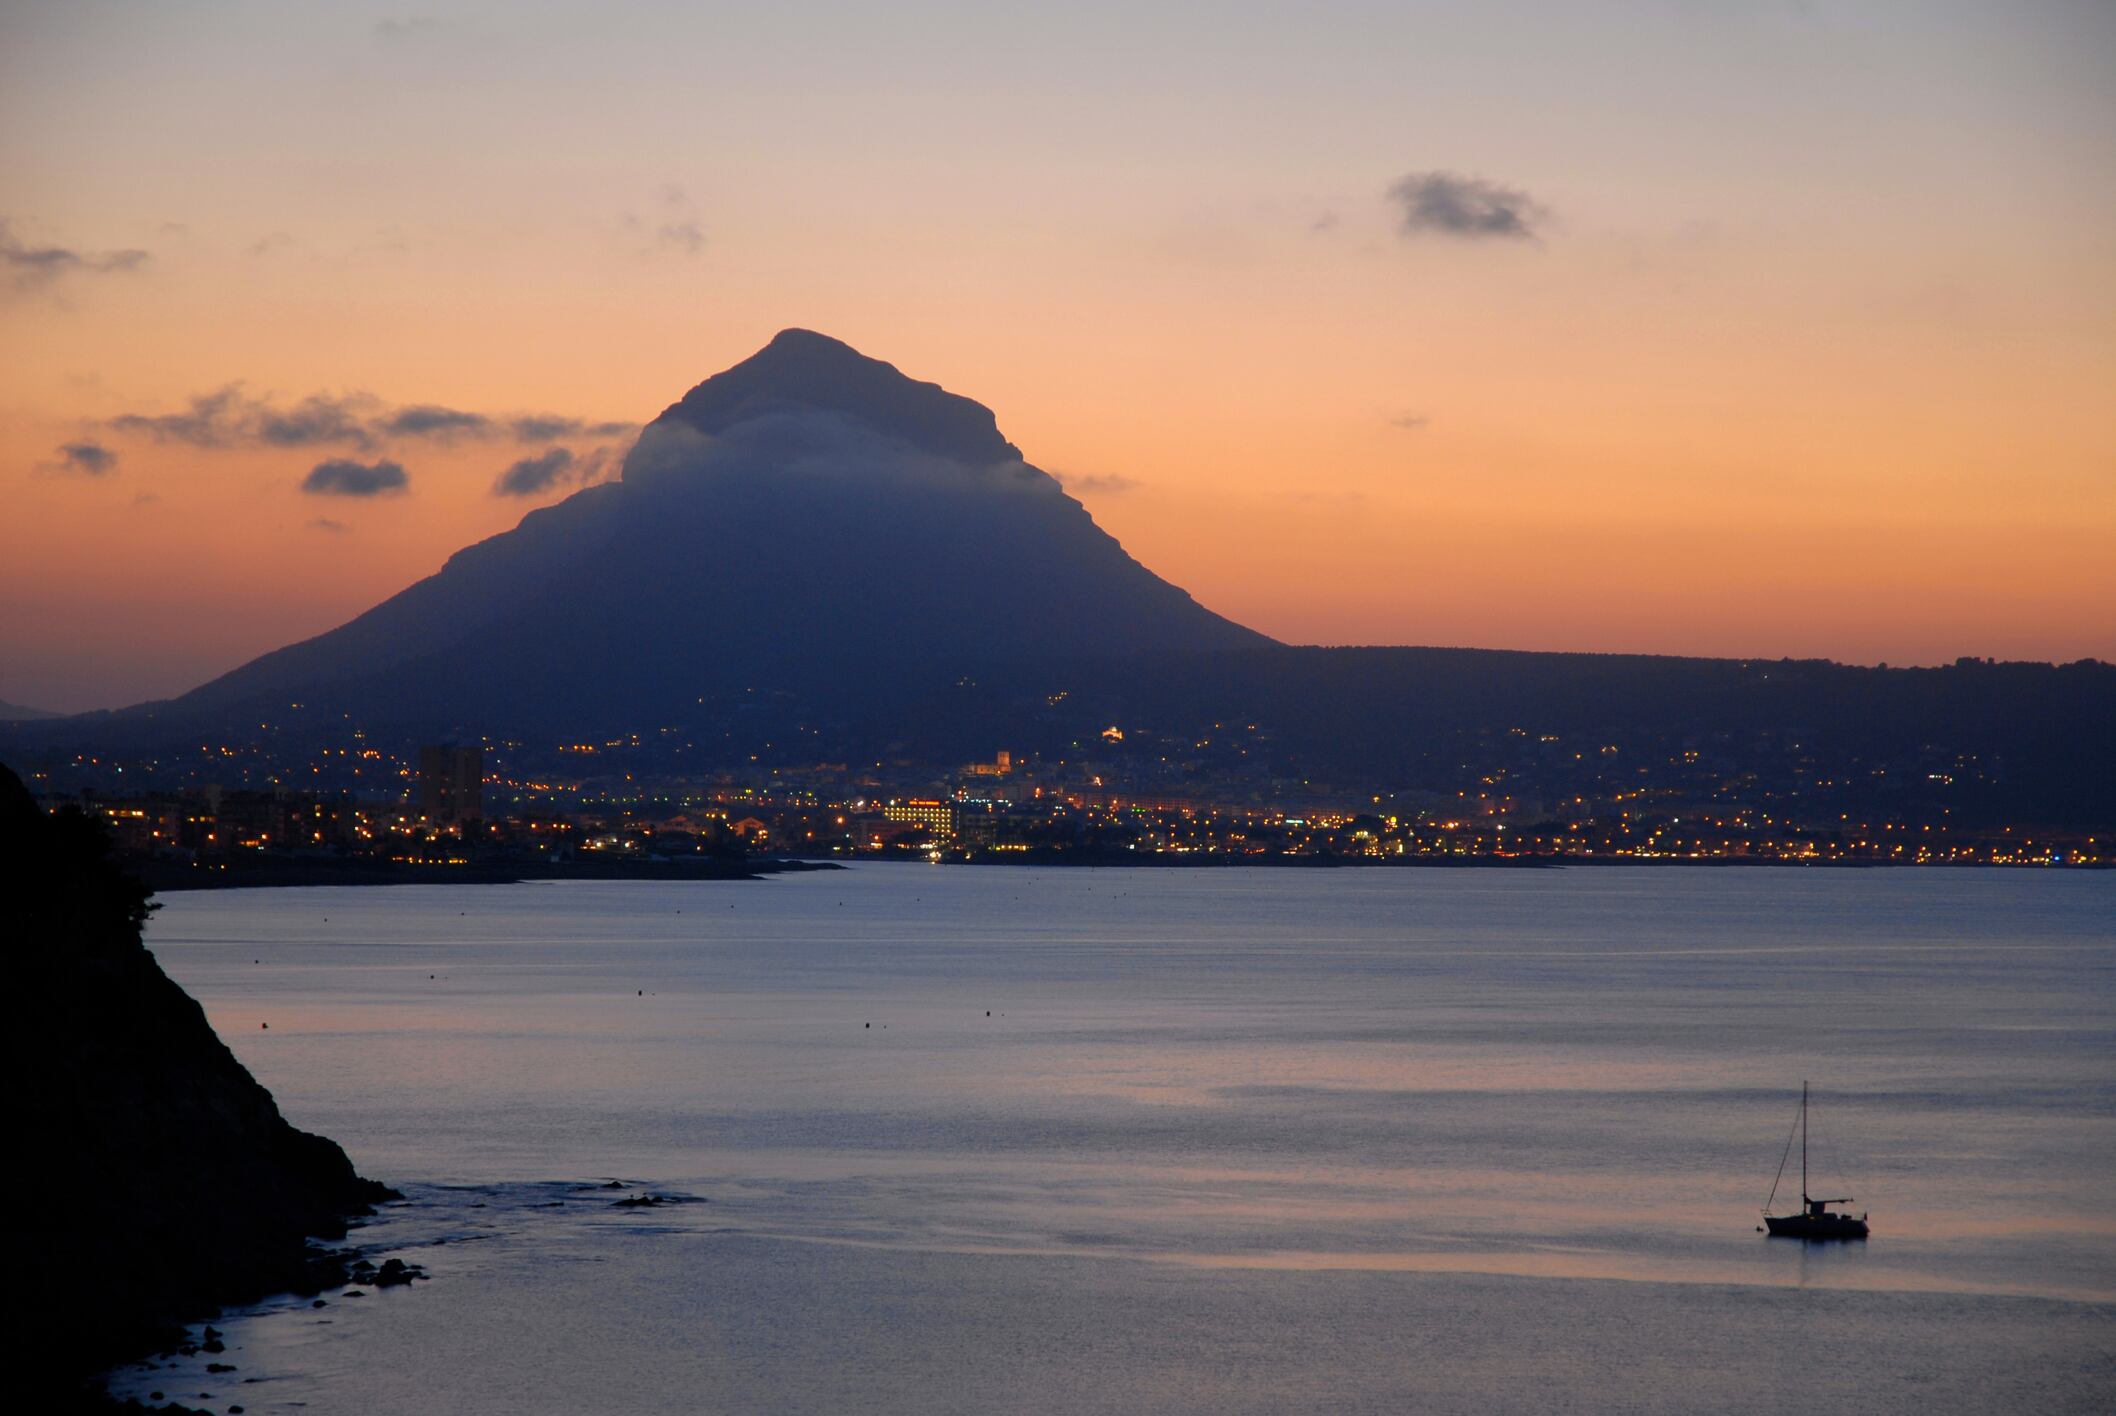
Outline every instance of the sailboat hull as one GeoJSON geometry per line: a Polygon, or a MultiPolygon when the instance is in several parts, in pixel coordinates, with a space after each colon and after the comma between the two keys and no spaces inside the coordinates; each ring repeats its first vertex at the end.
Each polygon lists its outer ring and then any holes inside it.
{"type": "Polygon", "coordinates": [[[1800,1213],[1786,1216],[1765,1216],[1765,1224],[1770,1235],[1819,1241],[1836,1240],[1862,1240],[1869,1237],[1869,1228],[1866,1220],[1845,1215],[1800,1213]]]}

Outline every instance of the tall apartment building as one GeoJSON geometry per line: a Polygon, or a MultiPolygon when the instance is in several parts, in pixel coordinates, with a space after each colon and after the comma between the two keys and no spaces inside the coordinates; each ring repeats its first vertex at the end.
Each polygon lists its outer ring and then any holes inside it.
{"type": "Polygon", "coordinates": [[[422,746],[419,755],[419,810],[429,821],[451,823],[482,818],[483,748],[451,745],[422,746]]]}

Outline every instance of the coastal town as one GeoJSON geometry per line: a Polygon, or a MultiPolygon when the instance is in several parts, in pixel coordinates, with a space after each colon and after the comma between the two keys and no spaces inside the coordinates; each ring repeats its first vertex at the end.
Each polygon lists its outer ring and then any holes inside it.
{"type": "Polygon", "coordinates": [[[1451,787],[1355,792],[1253,769],[1261,744],[1238,727],[1219,744],[1191,739],[1181,760],[1114,725],[1081,755],[1055,759],[1006,751],[944,770],[911,762],[672,770],[668,745],[629,737],[532,752],[521,743],[442,743],[397,751],[356,738],[295,766],[261,752],[206,745],[194,761],[123,763],[78,759],[25,773],[47,810],[73,804],[106,821],[120,853],[158,863],[164,884],[266,862],[408,867],[549,873],[735,864],[745,860],[870,858],[981,863],[1116,864],[1752,864],[2102,867],[2116,859],[2103,836],[2027,823],[1962,822],[1949,802],[1951,788],[1975,786],[1986,767],[1963,760],[1868,763],[1854,776],[1790,754],[1775,774],[1702,744],[1655,750],[1516,732],[1488,736],[1451,787]]]}

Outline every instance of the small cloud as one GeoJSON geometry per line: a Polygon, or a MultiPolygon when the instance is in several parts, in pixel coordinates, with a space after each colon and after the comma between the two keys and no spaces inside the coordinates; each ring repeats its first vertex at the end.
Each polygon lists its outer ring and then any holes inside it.
{"type": "Polygon", "coordinates": [[[559,486],[587,486],[606,479],[620,467],[622,459],[620,448],[602,445],[580,455],[564,447],[553,447],[540,454],[517,460],[501,473],[491,489],[494,496],[525,497],[539,495],[559,486]]]}
{"type": "Polygon", "coordinates": [[[1431,422],[1430,416],[1422,414],[1407,413],[1389,418],[1389,425],[1399,429],[1415,431],[1427,428],[1431,422]]]}
{"type": "Polygon", "coordinates": [[[101,477],[114,470],[118,461],[118,454],[101,444],[89,441],[64,444],[57,448],[57,460],[39,464],[39,470],[63,474],[101,477]]]}
{"type": "Polygon", "coordinates": [[[306,524],[310,528],[336,535],[346,534],[350,529],[346,523],[330,518],[319,517],[311,520],[306,524]]]}
{"type": "Polygon", "coordinates": [[[19,291],[45,287],[71,274],[101,274],[135,270],[151,258],[146,250],[132,249],[93,252],[55,246],[33,246],[25,244],[14,235],[8,222],[0,218],[0,267],[6,268],[10,284],[19,291]]]}
{"type": "Polygon", "coordinates": [[[258,239],[247,248],[246,254],[253,258],[267,255],[277,250],[298,245],[297,239],[285,231],[273,231],[258,239]]]}
{"type": "Polygon", "coordinates": [[[623,218],[625,228],[647,239],[650,243],[641,254],[672,253],[687,257],[698,255],[707,241],[701,218],[694,203],[682,187],[672,184],[663,187],[658,194],[658,214],[647,219],[629,211],[623,218]]]}
{"type": "Polygon", "coordinates": [[[702,227],[697,220],[693,219],[677,222],[663,223],[656,233],[656,244],[665,249],[673,249],[687,255],[694,255],[702,249],[705,243],[702,227]]]}
{"type": "Polygon", "coordinates": [[[134,505],[147,505],[158,503],[161,499],[159,494],[144,491],[136,494],[133,500],[134,505]]]}
{"type": "Polygon", "coordinates": [[[616,437],[637,431],[637,424],[618,421],[592,422],[580,419],[553,415],[523,415],[507,420],[508,430],[516,440],[524,443],[541,442],[568,437],[616,437]]]}
{"type": "Polygon", "coordinates": [[[1310,234],[1321,235],[1336,229],[1340,224],[1340,215],[1334,211],[1324,211],[1310,221],[1308,228],[1310,234]]]}
{"type": "Polygon", "coordinates": [[[352,253],[357,255],[384,254],[391,255],[409,253],[415,249],[415,242],[400,226],[392,224],[387,226],[379,227],[352,247],[352,253]]]}
{"type": "Polygon", "coordinates": [[[1442,171],[1410,173],[1388,188],[1388,196],[1402,207],[1401,230],[1404,235],[1436,234],[1465,239],[1534,239],[1549,213],[1524,192],[1479,178],[1442,171]]]}
{"type": "Polygon", "coordinates": [[[1103,495],[1121,495],[1138,490],[1143,484],[1136,479],[1116,474],[1062,475],[1059,480],[1068,491],[1081,492],[1103,495]]]}
{"type": "Polygon", "coordinates": [[[365,498],[403,493],[408,488],[408,478],[403,466],[385,459],[371,464],[345,459],[334,459],[317,464],[303,480],[301,490],[308,494],[365,498]]]}
{"type": "Polygon", "coordinates": [[[175,442],[204,447],[222,446],[228,438],[232,422],[230,409],[240,395],[239,385],[230,385],[215,392],[192,396],[188,410],[182,413],[156,415],[122,414],[105,421],[104,426],[118,433],[149,438],[158,443],[175,442]]]}
{"type": "Polygon", "coordinates": [[[242,444],[287,448],[343,444],[365,449],[376,441],[367,424],[376,400],[366,395],[313,395],[286,409],[245,394],[237,383],[212,392],[194,396],[185,412],[159,415],[122,414],[105,421],[104,427],[122,434],[147,437],[159,443],[176,443],[213,448],[242,444]]]}
{"type": "Polygon", "coordinates": [[[568,479],[575,461],[573,453],[565,447],[554,447],[541,454],[516,461],[500,474],[492,489],[494,495],[517,497],[537,495],[568,479]]]}
{"type": "Polygon", "coordinates": [[[422,440],[446,443],[462,440],[541,442],[573,437],[617,437],[636,432],[637,424],[544,413],[495,416],[428,402],[391,407],[369,394],[313,394],[288,407],[247,394],[239,383],[192,397],[186,411],[167,414],[121,414],[100,425],[112,433],[207,448],[248,447],[288,448],[336,446],[368,453],[387,443],[422,440]]]}
{"type": "Polygon", "coordinates": [[[431,404],[421,404],[400,408],[388,416],[380,428],[384,435],[406,437],[430,437],[445,441],[460,436],[482,437],[491,434],[492,420],[485,415],[431,404]]]}
{"type": "Polygon", "coordinates": [[[310,396],[286,411],[258,405],[253,424],[257,440],[271,447],[303,447],[329,445],[348,445],[365,449],[375,441],[367,421],[376,400],[363,394],[339,397],[318,394],[310,396]]]}
{"type": "Polygon", "coordinates": [[[401,43],[413,41],[441,29],[441,21],[436,17],[420,15],[398,17],[386,17],[376,22],[373,31],[377,39],[385,43],[401,43]]]}

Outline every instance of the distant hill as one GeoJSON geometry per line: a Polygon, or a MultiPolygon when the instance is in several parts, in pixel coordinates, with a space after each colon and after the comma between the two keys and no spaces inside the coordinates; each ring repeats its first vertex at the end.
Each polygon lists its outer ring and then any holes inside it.
{"type": "MultiPolygon", "coordinates": [[[[1314,785],[1319,796],[1346,803],[1376,792],[1476,793],[1481,784],[1555,805],[1591,777],[1605,787],[1632,773],[1641,787],[1667,784],[1670,764],[1695,756],[1694,779],[1721,783],[1732,798],[1759,802],[1795,789],[1811,804],[1821,794],[1849,811],[1962,824],[2046,823],[2078,828],[2116,826],[2116,665],[1964,662],[1930,669],[1871,668],[1814,660],[1734,660],[1432,648],[1278,646],[1206,655],[992,669],[869,719],[851,754],[959,762],[1003,744],[1019,752],[1111,758],[1129,778],[1165,760],[1169,793],[1240,743],[1259,774],[1314,785]],[[1128,731],[1121,744],[1097,743],[1105,724],[1128,731]]],[[[827,720],[822,705],[808,705],[811,720],[827,720]]]]}
{"type": "Polygon", "coordinates": [[[66,716],[59,713],[21,705],[0,699],[0,722],[44,720],[66,716]]]}

